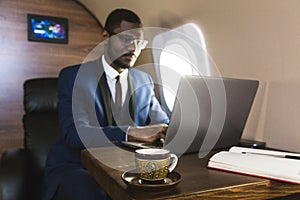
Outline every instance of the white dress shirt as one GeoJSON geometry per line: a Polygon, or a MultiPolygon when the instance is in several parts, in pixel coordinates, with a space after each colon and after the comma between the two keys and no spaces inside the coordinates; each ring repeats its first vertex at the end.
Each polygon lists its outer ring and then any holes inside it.
{"type": "Polygon", "coordinates": [[[122,105],[123,105],[125,100],[128,88],[128,79],[127,81],[128,73],[128,69],[126,69],[121,73],[118,72],[112,67],[108,64],[103,55],[102,58],[102,62],[106,76],[107,81],[109,89],[110,90],[113,101],[115,102],[115,92],[116,76],[120,75],[120,80],[122,91],[122,105]]]}

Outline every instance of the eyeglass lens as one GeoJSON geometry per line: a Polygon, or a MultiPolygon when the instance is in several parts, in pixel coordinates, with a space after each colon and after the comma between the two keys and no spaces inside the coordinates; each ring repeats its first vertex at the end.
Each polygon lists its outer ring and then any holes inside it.
{"type": "Polygon", "coordinates": [[[148,43],[148,41],[147,40],[139,39],[134,39],[133,37],[126,35],[119,34],[118,36],[117,34],[117,36],[123,44],[128,45],[134,44],[136,48],[141,50],[145,48],[148,43]]]}

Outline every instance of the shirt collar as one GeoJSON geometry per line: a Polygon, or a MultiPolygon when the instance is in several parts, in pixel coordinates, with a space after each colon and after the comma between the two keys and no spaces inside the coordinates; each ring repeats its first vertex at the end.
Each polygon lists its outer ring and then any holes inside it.
{"type": "Polygon", "coordinates": [[[118,73],[118,71],[116,71],[113,67],[108,64],[103,54],[102,58],[102,62],[104,69],[105,72],[107,77],[109,77],[111,79],[115,79],[116,76],[119,75],[122,77],[128,76],[127,75],[128,73],[128,69],[125,69],[122,73],[118,73]]]}

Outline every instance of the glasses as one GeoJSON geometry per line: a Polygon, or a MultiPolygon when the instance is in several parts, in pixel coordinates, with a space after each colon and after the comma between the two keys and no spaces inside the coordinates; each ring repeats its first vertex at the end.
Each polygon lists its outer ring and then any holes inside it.
{"type": "Polygon", "coordinates": [[[111,35],[115,35],[115,37],[117,37],[124,45],[128,46],[134,44],[134,45],[137,49],[141,50],[145,49],[148,43],[148,41],[143,39],[136,39],[131,36],[123,34],[111,33],[109,34],[111,35]]]}

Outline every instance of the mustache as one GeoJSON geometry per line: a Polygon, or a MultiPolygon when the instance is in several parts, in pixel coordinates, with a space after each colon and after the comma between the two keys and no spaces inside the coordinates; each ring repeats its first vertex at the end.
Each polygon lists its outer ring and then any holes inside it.
{"type": "Polygon", "coordinates": [[[123,56],[132,56],[136,57],[136,53],[135,55],[134,51],[130,51],[132,52],[128,52],[122,55],[123,56]]]}

